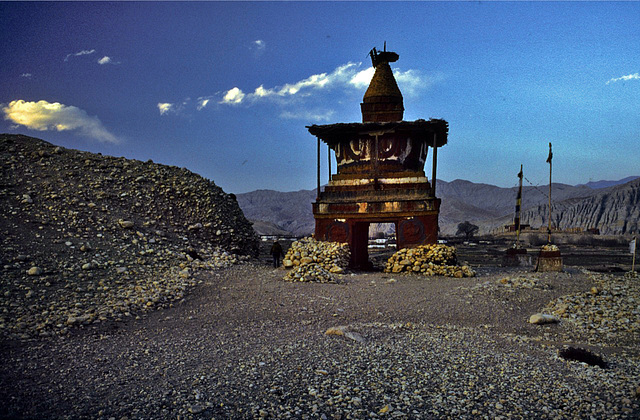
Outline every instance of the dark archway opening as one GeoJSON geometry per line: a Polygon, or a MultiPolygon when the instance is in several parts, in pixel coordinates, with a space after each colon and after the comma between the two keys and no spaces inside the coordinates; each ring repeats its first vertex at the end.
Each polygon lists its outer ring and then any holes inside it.
{"type": "Polygon", "coordinates": [[[368,245],[369,259],[373,271],[383,271],[389,258],[397,251],[396,227],[396,223],[392,222],[384,222],[382,223],[371,223],[369,227],[369,236],[368,245]]]}
{"type": "Polygon", "coordinates": [[[397,222],[357,222],[353,224],[351,242],[352,264],[352,268],[369,271],[383,271],[388,259],[396,250],[397,243],[396,238],[397,222]]]}

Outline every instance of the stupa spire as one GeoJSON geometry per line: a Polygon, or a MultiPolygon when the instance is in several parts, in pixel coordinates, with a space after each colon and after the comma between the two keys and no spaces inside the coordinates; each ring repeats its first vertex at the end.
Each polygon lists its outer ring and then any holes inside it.
{"type": "Polygon", "coordinates": [[[386,41],[383,51],[378,51],[375,47],[369,52],[375,72],[361,104],[362,118],[363,122],[377,122],[400,121],[403,119],[403,97],[399,89],[389,63],[397,61],[399,56],[396,52],[386,51],[386,41]]]}

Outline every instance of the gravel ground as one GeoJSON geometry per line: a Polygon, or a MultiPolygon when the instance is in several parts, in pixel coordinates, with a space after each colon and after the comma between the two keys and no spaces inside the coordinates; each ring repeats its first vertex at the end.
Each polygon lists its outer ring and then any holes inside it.
{"type": "Polygon", "coordinates": [[[121,322],[104,322],[71,329],[66,336],[41,337],[24,340],[2,339],[2,361],[0,369],[0,416],[4,418],[89,418],[112,419],[163,418],[454,418],[640,418],[640,356],[638,331],[640,279],[614,277],[568,268],[562,273],[534,273],[512,269],[480,269],[477,277],[460,279],[372,273],[345,275],[341,284],[292,283],[283,281],[284,271],[247,263],[216,271],[196,274],[197,283],[182,300],[169,308],[127,317],[121,322]],[[610,367],[606,369],[560,358],[558,350],[567,345],[584,348],[602,356],[610,367]],[[526,320],[546,308],[562,319],[558,324],[532,325],[526,320]]]}

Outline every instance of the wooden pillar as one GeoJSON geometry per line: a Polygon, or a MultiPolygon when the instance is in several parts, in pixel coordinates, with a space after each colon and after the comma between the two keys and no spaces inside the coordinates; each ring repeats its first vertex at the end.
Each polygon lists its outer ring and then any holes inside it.
{"type": "Polygon", "coordinates": [[[320,139],[321,138],[317,137],[317,196],[319,199],[320,195],[320,145],[320,139]]]}
{"type": "Polygon", "coordinates": [[[376,133],[375,136],[375,142],[373,150],[373,154],[372,159],[373,157],[374,175],[374,189],[378,190],[379,188],[378,180],[379,174],[379,142],[378,133],[376,133]]]}
{"type": "Polygon", "coordinates": [[[436,195],[436,179],[437,157],[437,149],[436,138],[436,134],[434,131],[433,140],[433,153],[432,174],[432,194],[434,198],[436,195]]]}
{"type": "Polygon", "coordinates": [[[331,148],[328,144],[328,180],[330,183],[332,175],[331,162],[331,148]]]}

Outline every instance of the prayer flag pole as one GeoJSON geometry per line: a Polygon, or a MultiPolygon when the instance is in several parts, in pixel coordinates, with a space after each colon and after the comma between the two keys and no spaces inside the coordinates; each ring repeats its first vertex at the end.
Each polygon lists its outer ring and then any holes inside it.
{"type": "Polygon", "coordinates": [[[320,171],[321,173],[320,164],[320,150],[321,152],[320,143],[320,137],[317,137],[317,198],[319,198],[321,193],[320,186],[321,185],[320,180],[320,171]]]}
{"type": "Polygon", "coordinates": [[[516,206],[515,218],[514,223],[517,236],[516,245],[517,249],[519,246],[520,228],[521,230],[520,220],[521,206],[522,194],[523,172],[523,167],[521,163],[521,168],[518,174],[519,182],[519,187],[517,195],[516,206]]]}
{"type": "Polygon", "coordinates": [[[632,273],[635,272],[635,268],[636,248],[636,237],[634,236],[632,240],[629,245],[630,245],[630,253],[634,254],[633,255],[632,262],[632,267],[631,271],[632,273]]]}
{"type": "Polygon", "coordinates": [[[548,243],[551,243],[551,200],[552,178],[552,156],[553,158],[552,149],[552,145],[553,144],[549,143],[549,154],[547,159],[546,162],[549,163],[550,172],[549,191],[549,211],[548,234],[548,243]]]}

